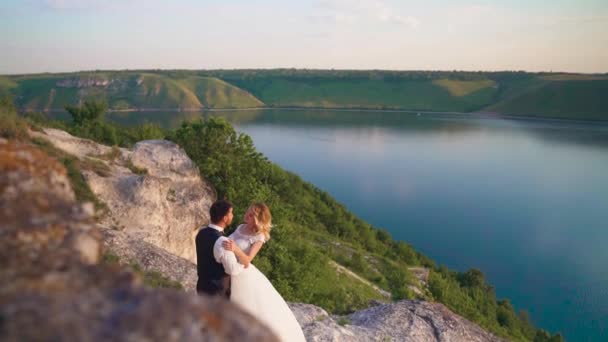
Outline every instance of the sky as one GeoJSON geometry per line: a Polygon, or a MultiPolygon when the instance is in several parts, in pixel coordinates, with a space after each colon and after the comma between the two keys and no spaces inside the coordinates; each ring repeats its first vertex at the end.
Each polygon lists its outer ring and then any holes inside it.
{"type": "Polygon", "coordinates": [[[295,1],[281,0],[1,0],[0,5],[0,74],[77,71],[82,70],[285,68],[334,69],[445,70],[512,70],[599,73],[608,72],[608,0],[507,0],[308,0],[295,1]]]}

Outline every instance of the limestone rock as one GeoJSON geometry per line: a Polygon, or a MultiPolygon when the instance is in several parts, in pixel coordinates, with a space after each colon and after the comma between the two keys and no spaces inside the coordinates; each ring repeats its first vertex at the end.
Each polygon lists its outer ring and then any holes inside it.
{"type": "Polygon", "coordinates": [[[191,292],[196,291],[197,273],[197,269],[195,264],[185,259],[172,254],[143,240],[134,238],[125,232],[105,228],[101,228],[102,233],[105,246],[120,258],[121,262],[129,263],[134,262],[141,266],[145,271],[155,271],[172,280],[180,283],[186,291],[191,292]]]}
{"type": "Polygon", "coordinates": [[[308,342],[353,341],[372,341],[377,340],[372,330],[362,327],[347,325],[343,326],[338,323],[335,318],[331,316],[323,309],[310,304],[294,303],[290,303],[289,305],[303,331],[308,342]]]}
{"type": "Polygon", "coordinates": [[[93,171],[83,171],[84,177],[94,193],[109,209],[109,214],[101,220],[103,225],[127,232],[133,239],[140,239],[196,264],[196,254],[194,240],[197,230],[209,222],[208,211],[216,196],[214,189],[200,177],[198,169],[179,146],[169,141],[157,140],[143,141],[136,144],[132,150],[117,149],[118,155],[109,160],[99,157],[113,153],[112,148],[84,139],[74,137],[65,132],[46,128],[43,134],[33,132],[35,136],[49,140],[55,146],[82,159],[88,158],[107,165],[110,171],[100,175],[93,171]],[[134,167],[144,172],[134,173],[134,167]]]}
{"type": "Polygon", "coordinates": [[[388,304],[380,304],[344,317],[332,317],[323,310],[312,305],[304,304],[291,304],[291,308],[302,327],[308,341],[418,341],[422,342],[433,341],[461,341],[465,342],[488,341],[504,341],[485,331],[475,324],[453,313],[442,304],[419,301],[404,300],[399,302],[388,304]]]}
{"type": "Polygon", "coordinates": [[[278,341],[274,335],[254,318],[223,298],[213,298],[177,291],[143,288],[140,279],[116,265],[99,265],[102,238],[89,213],[74,202],[74,196],[67,182],[66,172],[60,164],[37,149],[24,144],[2,143],[0,149],[0,220],[0,333],[3,341],[37,341],[41,340],[76,341],[278,341]]]}
{"type": "Polygon", "coordinates": [[[144,168],[148,170],[148,175],[160,178],[168,178],[175,182],[185,182],[192,181],[193,178],[199,178],[199,173],[195,164],[177,144],[164,140],[149,140],[138,142],[133,148],[133,153],[130,158],[136,166],[144,168]]]}

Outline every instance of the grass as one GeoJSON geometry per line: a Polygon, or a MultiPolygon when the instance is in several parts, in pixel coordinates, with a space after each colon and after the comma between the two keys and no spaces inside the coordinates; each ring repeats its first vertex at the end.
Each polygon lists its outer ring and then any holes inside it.
{"type": "Polygon", "coordinates": [[[222,80],[212,77],[188,77],[188,78],[178,81],[193,92],[201,101],[205,108],[243,108],[260,107],[264,105],[261,101],[256,98],[249,93],[222,80]]]}
{"type": "Polygon", "coordinates": [[[118,146],[113,146],[111,150],[111,151],[108,152],[104,154],[93,156],[96,158],[111,162],[114,162],[120,155],[121,157],[121,152],[118,146]]]}
{"type": "Polygon", "coordinates": [[[496,86],[495,82],[491,80],[478,80],[466,81],[446,79],[440,79],[432,82],[433,84],[438,85],[442,87],[448,91],[452,96],[460,97],[464,96],[469,95],[485,88],[491,88],[496,86]]]}
{"type": "Polygon", "coordinates": [[[107,177],[111,175],[111,169],[107,164],[100,160],[92,158],[86,157],[80,161],[80,165],[81,169],[92,171],[101,177],[107,177]]]}
{"type": "Polygon", "coordinates": [[[107,206],[101,201],[97,197],[90,188],[83,177],[81,171],[83,168],[81,161],[77,158],[66,153],[56,148],[49,141],[39,138],[34,138],[30,141],[37,147],[56,159],[63,164],[66,169],[69,180],[78,202],[92,202],[98,212],[104,212],[108,210],[107,206]]]}
{"type": "Polygon", "coordinates": [[[352,323],[351,320],[346,317],[339,317],[337,323],[341,326],[343,326],[348,325],[352,323]]]}
{"type": "Polygon", "coordinates": [[[144,175],[148,173],[148,170],[144,168],[141,168],[136,166],[132,163],[131,159],[128,159],[125,164],[126,167],[134,173],[140,175],[144,175]]]}

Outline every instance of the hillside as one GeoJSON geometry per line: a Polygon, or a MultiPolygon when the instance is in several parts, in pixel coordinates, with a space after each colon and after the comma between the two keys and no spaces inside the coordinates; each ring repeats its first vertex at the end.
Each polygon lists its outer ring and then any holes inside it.
{"type": "Polygon", "coordinates": [[[194,76],[177,79],[157,74],[145,72],[92,72],[88,73],[32,75],[0,78],[0,94],[8,92],[14,94],[18,106],[26,111],[48,111],[63,110],[65,105],[73,105],[84,99],[94,98],[106,101],[112,110],[148,109],[199,110],[206,108],[229,108],[260,107],[264,104],[248,93],[217,78],[194,76]]]}
{"type": "MultiPolygon", "coordinates": [[[[524,115],[553,118],[595,120],[608,120],[608,78],[558,77],[546,77],[535,80],[518,89],[526,90],[506,95],[498,102],[489,106],[485,110],[508,115],[524,115]]],[[[511,88],[519,88],[514,85],[510,85],[511,88]]]]}
{"type": "Polygon", "coordinates": [[[416,111],[471,112],[588,120],[608,120],[608,100],[604,95],[608,87],[608,75],[558,74],[511,72],[369,71],[353,71],[277,69],[273,70],[226,70],[178,71],[166,70],[79,72],[80,73],[0,76],[0,95],[8,93],[15,97],[18,107],[25,111],[58,111],[68,104],[75,104],[84,99],[93,98],[105,100],[111,110],[150,110],[195,111],[207,109],[278,107],[372,109],[391,109],[416,111]]]}
{"type": "Polygon", "coordinates": [[[389,79],[300,79],[285,77],[269,78],[235,80],[234,83],[251,92],[268,104],[279,107],[303,107],[348,108],[398,109],[437,111],[444,111],[467,112],[479,109],[490,103],[497,90],[493,81],[489,80],[451,80],[446,78],[435,80],[389,79]]]}

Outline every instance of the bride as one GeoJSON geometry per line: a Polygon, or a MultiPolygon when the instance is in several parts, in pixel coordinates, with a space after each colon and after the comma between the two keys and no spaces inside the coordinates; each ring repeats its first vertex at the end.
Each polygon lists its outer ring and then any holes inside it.
{"type": "Polygon", "coordinates": [[[234,233],[230,235],[228,240],[223,243],[223,248],[234,252],[240,263],[246,267],[240,274],[231,277],[231,292],[230,299],[271,328],[283,342],[300,341],[306,341],[301,328],[292,312],[284,300],[261,271],[256,268],[251,262],[266,241],[270,239],[271,219],[270,209],[264,204],[256,203],[249,207],[244,216],[245,223],[238,226],[234,233]]]}

